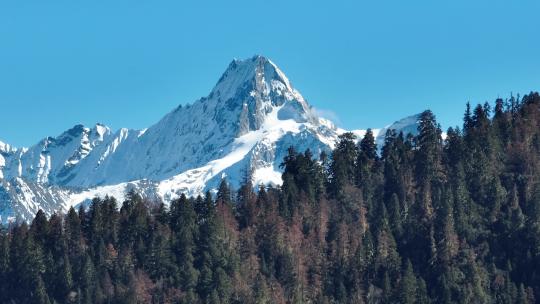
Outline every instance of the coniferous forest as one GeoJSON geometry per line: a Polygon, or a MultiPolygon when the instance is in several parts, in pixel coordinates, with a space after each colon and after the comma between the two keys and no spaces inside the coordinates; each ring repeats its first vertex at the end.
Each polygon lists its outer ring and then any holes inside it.
{"type": "Polygon", "coordinates": [[[117,202],[114,198],[94,199],[91,205],[48,217],[40,210],[31,223],[18,223],[2,229],[0,235],[0,303],[535,303],[540,297],[540,94],[532,93],[526,96],[466,107],[462,127],[449,128],[444,136],[432,112],[421,113],[417,137],[388,131],[384,145],[379,152],[371,130],[358,142],[352,133],[342,134],[332,154],[313,155],[310,151],[290,151],[283,161],[283,185],[279,188],[260,187],[256,192],[248,177],[241,189],[230,189],[224,180],[216,193],[192,198],[182,196],[168,206],[143,199],[131,192],[125,202],[117,202]]]}

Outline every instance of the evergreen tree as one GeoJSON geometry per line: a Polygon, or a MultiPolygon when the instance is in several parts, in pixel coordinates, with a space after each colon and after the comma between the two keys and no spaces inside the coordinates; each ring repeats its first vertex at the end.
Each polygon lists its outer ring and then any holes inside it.
{"type": "Polygon", "coordinates": [[[0,228],[0,302],[4,302],[7,303],[9,298],[8,296],[10,292],[9,289],[9,285],[10,261],[9,250],[10,248],[8,235],[0,228]]]}
{"type": "Polygon", "coordinates": [[[377,148],[372,130],[368,128],[364,136],[360,142],[360,152],[366,159],[370,159],[372,160],[377,159],[377,148]]]}
{"type": "Polygon", "coordinates": [[[436,122],[434,114],[431,111],[427,110],[420,115],[418,128],[419,134],[417,139],[418,149],[416,165],[416,177],[419,185],[425,185],[440,177],[441,171],[441,159],[442,145],[441,132],[436,122]]]}
{"type": "Polygon", "coordinates": [[[197,221],[195,212],[191,201],[187,199],[185,195],[181,195],[180,199],[176,200],[171,203],[171,226],[174,234],[173,243],[173,250],[176,256],[176,263],[178,267],[180,287],[187,292],[191,292],[195,289],[198,276],[198,272],[194,266],[195,239],[197,235],[197,221]]]}
{"type": "Polygon", "coordinates": [[[429,297],[428,294],[426,284],[424,280],[425,279],[419,278],[418,281],[418,285],[416,298],[417,300],[416,302],[419,304],[427,304],[431,302],[429,297]]]}
{"type": "Polygon", "coordinates": [[[400,303],[406,304],[411,303],[417,303],[417,298],[418,290],[416,278],[410,260],[405,261],[405,267],[402,275],[400,295],[400,303]]]}
{"type": "Polygon", "coordinates": [[[357,150],[355,142],[356,136],[352,133],[345,133],[340,135],[335,149],[332,154],[332,161],[330,167],[330,193],[337,197],[341,192],[342,188],[346,185],[354,182],[355,172],[355,164],[357,157],[357,150]]]}

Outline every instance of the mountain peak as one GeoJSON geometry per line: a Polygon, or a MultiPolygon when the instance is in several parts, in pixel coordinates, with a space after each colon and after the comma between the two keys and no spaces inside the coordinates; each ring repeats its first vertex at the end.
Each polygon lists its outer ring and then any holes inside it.
{"type": "MultiPolygon", "coordinates": [[[[195,195],[216,187],[224,176],[235,187],[239,187],[247,171],[251,173],[253,184],[281,184],[281,169],[279,165],[292,145],[297,151],[304,151],[309,148],[313,153],[328,152],[334,146],[341,131],[328,122],[320,119],[290,82],[282,71],[269,59],[259,54],[248,59],[232,61],[210,94],[184,107],[178,107],[147,129],[137,130],[120,129],[113,133],[108,127],[100,123],[90,126],[76,125],[56,137],[49,137],[30,147],[16,150],[0,141],[0,196],[6,193],[8,204],[0,204],[0,221],[5,221],[6,216],[22,215],[30,218],[40,208],[50,213],[90,200],[95,196],[112,195],[121,200],[125,193],[132,187],[148,197],[170,201],[182,193],[195,195]]],[[[393,124],[389,128],[414,129],[416,118],[411,117],[393,124]]]]}
{"type": "Polygon", "coordinates": [[[234,58],[231,62],[228,67],[228,70],[232,68],[234,69],[235,68],[240,65],[249,65],[253,66],[260,65],[268,63],[272,63],[271,62],[267,57],[260,55],[255,55],[250,58],[244,59],[242,59],[234,58]]]}
{"type": "Polygon", "coordinates": [[[260,55],[256,55],[252,57],[244,60],[234,59],[229,65],[226,70],[222,75],[212,92],[212,95],[216,95],[220,98],[225,101],[238,95],[239,91],[246,91],[246,90],[258,92],[267,95],[277,90],[280,91],[278,95],[288,94],[291,98],[300,96],[294,89],[286,76],[272,61],[265,57],[260,55]]]}

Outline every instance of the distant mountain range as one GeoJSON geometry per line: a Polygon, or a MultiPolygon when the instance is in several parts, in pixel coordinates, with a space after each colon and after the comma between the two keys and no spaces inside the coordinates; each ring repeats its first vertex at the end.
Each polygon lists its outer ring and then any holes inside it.
{"type": "MultiPolygon", "coordinates": [[[[330,121],[319,116],[274,63],[262,55],[244,60],[233,60],[208,96],[200,99],[189,105],[180,105],[155,124],[144,130],[121,129],[114,131],[101,123],[89,128],[78,124],[56,137],[48,137],[28,148],[15,148],[0,141],[0,222],[6,223],[17,219],[30,220],[40,208],[48,214],[65,211],[71,206],[86,202],[97,196],[111,195],[121,201],[126,193],[132,189],[151,199],[158,199],[167,203],[181,194],[196,195],[215,188],[222,178],[226,178],[232,187],[238,187],[245,176],[251,176],[254,185],[263,184],[279,185],[281,181],[280,163],[291,145],[298,151],[310,149],[316,156],[323,151],[330,152],[340,134],[347,131],[337,127],[330,121]]],[[[383,143],[386,130],[393,129],[407,133],[416,133],[418,115],[412,115],[384,128],[374,130],[379,145],[383,143]]],[[[350,130],[360,138],[365,134],[365,130],[350,130]]]]}

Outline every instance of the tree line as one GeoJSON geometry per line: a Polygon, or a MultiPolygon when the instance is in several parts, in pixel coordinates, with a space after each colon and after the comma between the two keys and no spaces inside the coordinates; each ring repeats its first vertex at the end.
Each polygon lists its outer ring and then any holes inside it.
{"type": "Polygon", "coordinates": [[[31,223],[17,223],[0,231],[0,303],[535,303],[540,297],[540,98],[537,92],[526,96],[466,107],[462,127],[449,128],[444,136],[431,110],[420,115],[416,137],[388,130],[383,148],[379,151],[371,130],[358,142],[352,133],[342,134],[332,153],[315,156],[311,151],[296,151],[291,148],[283,161],[283,184],[279,187],[259,187],[256,192],[248,177],[240,188],[234,191],[223,180],[216,193],[190,198],[184,195],[167,205],[146,200],[131,192],[121,206],[113,197],[95,198],[89,206],[48,217],[40,210],[31,223]]]}

